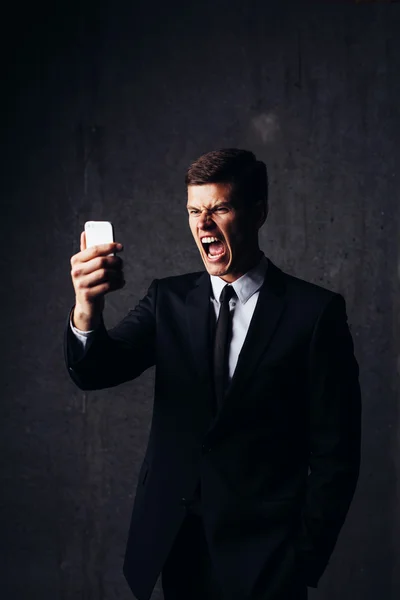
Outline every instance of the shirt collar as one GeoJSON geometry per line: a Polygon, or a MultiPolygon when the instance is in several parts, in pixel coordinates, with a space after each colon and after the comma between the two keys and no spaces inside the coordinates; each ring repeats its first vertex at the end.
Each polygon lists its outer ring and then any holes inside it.
{"type": "MultiPolygon", "coordinates": [[[[250,297],[260,289],[264,281],[268,263],[267,258],[263,255],[258,264],[245,274],[231,284],[240,302],[244,304],[248,301],[250,297]]],[[[224,280],[217,276],[210,276],[214,298],[219,302],[221,292],[226,284],[224,280]]]]}

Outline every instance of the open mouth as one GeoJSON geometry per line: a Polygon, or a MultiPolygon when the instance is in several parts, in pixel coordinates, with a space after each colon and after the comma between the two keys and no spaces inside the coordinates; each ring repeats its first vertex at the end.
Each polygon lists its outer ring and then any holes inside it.
{"type": "Polygon", "coordinates": [[[220,259],[225,253],[225,244],[220,240],[213,236],[203,237],[201,240],[202,245],[207,257],[211,261],[215,261],[220,259]]]}

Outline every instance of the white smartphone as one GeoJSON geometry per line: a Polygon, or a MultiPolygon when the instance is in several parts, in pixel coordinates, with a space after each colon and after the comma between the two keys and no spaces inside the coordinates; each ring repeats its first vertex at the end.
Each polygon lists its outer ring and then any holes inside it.
{"type": "Polygon", "coordinates": [[[89,221],[85,223],[84,228],[86,239],[86,247],[88,248],[92,246],[102,244],[111,243],[115,241],[114,236],[114,229],[112,223],[108,221],[89,221]]]}

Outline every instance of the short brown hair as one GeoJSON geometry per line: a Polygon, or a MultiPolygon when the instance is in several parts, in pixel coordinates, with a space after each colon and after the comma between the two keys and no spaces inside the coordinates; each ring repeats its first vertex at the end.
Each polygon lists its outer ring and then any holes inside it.
{"type": "Polygon", "coordinates": [[[186,175],[185,182],[187,186],[202,185],[213,183],[223,183],[231,185],[232,199],[248,205],[263,203],[267,212],[268,204],[268,181],[266,165],[262,161],[258,161],[252,151],[232,148],[210,151],[201,156],[190,165],[186,175]]]}

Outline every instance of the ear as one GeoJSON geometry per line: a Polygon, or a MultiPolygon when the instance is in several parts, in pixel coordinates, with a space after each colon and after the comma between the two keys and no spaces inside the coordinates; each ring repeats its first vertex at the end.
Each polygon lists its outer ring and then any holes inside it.
{"type": "Polygon", "coordinates": [[[268,215],[268,205],[266,201],[262,201],[258,203],[257,203],[256,207],[257,215],[257,220],[258,230],[262,227],[266,220],[268,215]]]}

